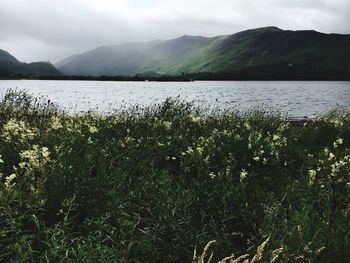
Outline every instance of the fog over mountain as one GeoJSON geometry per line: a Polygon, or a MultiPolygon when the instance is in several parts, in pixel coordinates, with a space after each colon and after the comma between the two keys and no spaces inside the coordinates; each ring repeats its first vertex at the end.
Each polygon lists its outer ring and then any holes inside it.
{"type": "Polygon", "coordinates": [[[275,75],[277,69],[282,74],[290,77],[296,76],[303,79],[306,75],[320,77],[326,72],[335,76],[341,70],[343,76],[350,75],[350,35],[334,34],[326,34],[315,31],[297,31],[285,30],[275,27],[265,27],[263,28],[251,29],[230,35],[226,35],[209,38],[198,36],[190,36],[186,35],[166,41],[154,41],[139,43],[131,43],[109,46],[104,46],[76,55],[66,58],[55,65],[63,74],[72,75],[99,76],[104,75],[110,76],[142,74],[146,75],[159,74],[168,74],[173,75],[207,73],[213,74],[228,72],[233,76],[237,76],[237,72],[242,70],[252,72],[256,75],[255,71],[258,67],[260,72],[266,70],[275,75]]]}
{"type": "Polygon", "coordinates": [[[307,30],[311,29],[328,33],[350,33],[350,4],[348,0],[245,0],[192,0],[146,0],[64,0],[58,1],[36,0],[0,0],[0,48],[9,52],[21,61],[47,61],[56,62],[72,54],[81,53],[99,46],[114,45],[127,42],[142,41],[149,41],[155,39],[171,39],[183,35],[199,35],[209,37],[220,35],[228,35],[246,29],[274,25],[283,29],[300,30],[307,30]]]}

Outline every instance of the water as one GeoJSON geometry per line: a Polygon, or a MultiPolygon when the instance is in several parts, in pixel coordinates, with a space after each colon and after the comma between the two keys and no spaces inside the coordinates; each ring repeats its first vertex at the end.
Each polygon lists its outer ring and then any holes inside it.
{"type": "Polygon", "coordinates": [[[196,104],[211,108],[230,109],[243,111],[251,109],[264,109],[268,111],[283,113],[286,117],[297,118],[313,118],[324,114],[334,109],[341,108],[350,112],[350,82],[312,81],[208,81],[182,82],[113,82],[83,81],[55,81],[33,80],[0,80],[0,97],[10,88],[24,89],[35,95],[45,95],[52,101],[57,103],[71,112],[79,112],[94,109],[103,112],[109,112],[113,109],[131,105],[148,105],[162,102],[168,97],[178,97],[183,100],[192,101],[196,104]]]}

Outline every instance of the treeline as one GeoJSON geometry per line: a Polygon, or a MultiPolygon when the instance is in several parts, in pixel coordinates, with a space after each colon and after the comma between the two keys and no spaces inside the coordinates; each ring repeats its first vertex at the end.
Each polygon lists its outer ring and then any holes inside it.
{"type": "Polygon", "coordinates": [[[5,71],[0,71],[0,79],[29,79],[52,80],[73,80],[96,81],[166,81],[192,81],[196,80],[221,81],[259,80],[266,81],[273,80],[298,81],[296,80],[343,81],[350,81],[350,72],[346,70],[325,68],[316,67],[308,63],[300,64],[275,64],[259,66],[249,67],[239,70],[213,73],[213,72],[185,73],[177,75],[166,75],[154,73],[145,73],[129,76],[101,76],[61,75],[46,75],[38,77],[37,75],[23,74],[11,74],[5,71]]]}
{"type": "Polygon", "coordinates": [[[60,76],[44,76],[39,78],[39,79],[44,80],[76,80],[97,81],[165,81],[163,82],[170,81],[188,81],[192,80],[185,75],[178,75],[174,76],[170,75],[166,75],[148,76],[144,75],[124,76],[72,76],[62,75],[60,76]]]}
{"type": "Polygon", "coordinates": [[[234,71],[223,72],[213,73],[207,72],[201,73],[197,73],[186,75],[188,78],[196,80],[285,80],[289,81],[298,80],[328,80],[332,81],[341,80],[350,80],[350,72],[345,70],[337,69],[321,68],[313,66],[310,64],[287,64],[276,64],[259,66],[249,67],[240,70],[234,71]]]}

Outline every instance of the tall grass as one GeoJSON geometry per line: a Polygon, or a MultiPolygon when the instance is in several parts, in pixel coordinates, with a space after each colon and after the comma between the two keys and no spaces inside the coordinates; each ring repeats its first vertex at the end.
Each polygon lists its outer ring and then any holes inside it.
{"type": "Polygon", "coordinates": [[[91,112],[77,115],[68,115],[44,98],[35,98],[25,92],[12,90],[7,93],[0,103],[0,262],[192,262],[204,262],[210,258],[209,248],[213,248],[212,261],[241,262],[347,262],[350,257],[350,125],[350,115],[342,112],[335,112],[311,122],[295,122],[258,112],[244,114],[229,112],[208,114],[188,103],[171,98],[161,104],[146,108],[134,108],[105,115],[91,112]],[[204,248],[210,240],[217,240],[213,246],[204,248]],[[193,259],[195,247],[198,252],[193,259]]]}

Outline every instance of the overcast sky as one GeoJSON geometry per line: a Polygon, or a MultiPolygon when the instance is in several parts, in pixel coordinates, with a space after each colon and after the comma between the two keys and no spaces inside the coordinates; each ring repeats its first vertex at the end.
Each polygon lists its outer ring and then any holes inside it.
{"type": "Polygon", "coordinates": [[[0,0],[0,48],[9,52],[22,61],[48,61],[55,62],[76,53],[80,53],[98,46],[116,44],[124,42],[174,38],[185,34],[192,35],[214,36],[224,34],[230,34],[243,30],[258,27],[274,25],[284,29],[296,30],[301,29],[311,29],[328,33],[350,33],[350,0],[0,0]]]}

